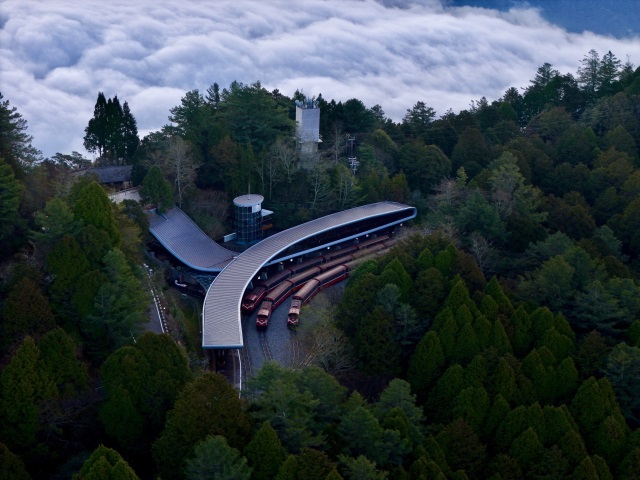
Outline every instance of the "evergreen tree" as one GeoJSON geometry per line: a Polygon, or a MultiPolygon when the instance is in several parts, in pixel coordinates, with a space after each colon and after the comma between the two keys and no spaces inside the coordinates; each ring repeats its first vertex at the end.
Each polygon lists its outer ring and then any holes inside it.
{"type": "Polygon", "coordinates": [[[57,395],[56,387],[49,375],[45,372],[40,352],[33,339],[27,336],[21,345],[12,357],[10,362],[2,371],[0,375],[0,411],[4,413],[0,417],[0,441],[5,443],[11,448],[23,451],[34,446],[36,442],[36,435],[42,427],[40,423],[40,416],[44,402],[57,395]]]}
{"type": "Polygon", "coordinates": [[[104,92],[99,92],[94,109],[94,115],[85,129],[84,146],[87,151],[92,152],[97,152],[99,157],[102,157],[105,152],[107,141],[108,130],[106,117],[107,101],[103,93],[104,92]]]}
{"type": "Polygon", "coordinates": [[[31,143],[33,138],[25,132],[28,129],[27,122],[18,111],[16,107],[11,107],[9,100],[4,100],[0,92],[0,156],[11,168],[16,176],[20,179],[24,178],[25,169],[42,159],[42,155],[40,151],[33,147],[31,143]]]}
{"type": "Polygon", "coordinates": [[[290,454],[285,461],[281,466],[276,477],[275,476],[275,480],[296,480],[297,478],[298,465],[296,456],[290,454]]]}
{"type": "Polygon", "coordinates": [[[86,150],[93,153],[97,152],[101,162],[120,164],[131,162],[139,144],[139,140],[136,121],[131,112],[127,102],[121,105],[117,95],[112,99],[106,99],[103,92],[99,92],[94,109],[94,114],[85,129],[84,144],[86,150]]]}
{"type": "Polygon", "coordinates": [[[9,449],[4,443],[0,442],[0,480],[31,480],[31,477],[27,471],[24,463],[21,458],[13,453],[9,449]]]}
{"type": "Polygon", "coordinates": [[[195,445],[211,435],[220,435],[225,437],[231,447],[238,448],[243,445],[249,429],[249,420],[242,407],[242,403],[237,392],[222,375],[208,371],[186,385],[177,398],[174,408],[168,413],[164,431],[153,444],[153,456],[162,477],[177,479],[183,478],[182,471],[185,460],[192,456],[195,445]]]}
{"type": "Polygon", "coordinates": [[[159,166],[153,165],[146,174],[139,192],[143,203],[156,204],[158,213],[163,213],[167,209],[173,206],[174,202],[173,197],[173,190],[170,183],[165,178],[159,166]]]}
{"type": "Polygon", "coordinates": [[[252,416],[261,422],[268,421],[278,433],[280,439],[287,450],[291,452],[299,452],[302,448],[321,445],[324,439],[322,429],[323,425],[317,422],[316,412],[319,407],[320,402],[308,388],[300,388],[296,381],[295,374],[286,370],[273,362],[268,362],[251,379],[248,386],[248,394],[251,399],[255,409],[252,416]]]}
{"type": "Polygon", "coordinates": [[[44,369],[55,384],[60,395],[64,398],[73,397],[85,391],[89,385],[89,377],[88,366],[79,359],[79,348],[74,339],[62,329],[58,327],[45,334],[41,339],[38,346],[41,352],[44,369]]]}
{"type": "Polygon", "coordinates": [[[341,442],[343,454],[355,457],[363,455],[380,465],[385,465],[391,460],[408,452],[408,443],[401,441],[399,432],[394,430],[385,430],[372,413],[363,407],[357,407],[343,415],[337,430],[341,442]]]}
{"type": "Polygon", "coordinates": [[[134,471],[118,452],[110,448],[100,445],[85,462],[79,472],[73,475],[73,480],[106,480],[110,479],[135,480],[140,480],[134,471]]]}
{"type": "Polygon", "coordinates": [[[269,422],[265,421],[249,443],[245,447],[244,452],[249,464],[253,469],[251,476],[251,480],[270,480],[274,478],[287,457],[286,452],[279,439],[276,432],[271,426],[269,422]]]}
{"type": "Polygon", "coordinates": [[[137,123],[130,110],[128,103],[125,101],[123,105],[123,115],[121,124],[123,149],[123,156],[126,163],[131,163],[139,145],[140,141],[138,134],[137,123]]]}
{"type": "MultiPolygon", "coordinates": [[[[9,253],[19,244],[20,235],[18,235],[19,230],[23,222],[19,214],[20,197],[24,187],[20,181],[15,178],[14,171],[12,167],[5,162],[4,158],[0,156],[0,248],[3,252],[3,256],[9,253]]],[[[0,107],[0,114],[2,109],[0,107]]]]}
{"type": "Polygon", "coordinates": [[[465,471],[469,476],[477,478],[482,470],[486,456],[486,446],[481,442],[476,434],[464,419],[457,419],[450,423],[444,427],[436,437],[437,441],[445,454],[447,462],[453,469],[460,469],[465,471]]]}
{"type": "Polygon", "coordinates": [[[55,319],[47,298],[43,293],[40,287],[30,277],[24,277],[13,286],[5,300],[2,310],[4,318],[0,326],[2,342],[5,346],[26,335],[38,337],[55,326],[55,319]]]}
{"type": "Polygon", "coordinates": [[[90,316],[83,326],[84,332],[91,342],[90,349],[96,357],[103,358],[122,345],[132,342],[140,335],[145,316],[146,304],[146,297],[140,282],[134,275],[124,256],[120,250],[114,248],[104,258],[104,273],[106,280],[100,287],[95,299],[95,314],[90,316]]]}
{"type": "Polygon", "coordinates": [[[445,364],[445,359],[437,333],[430,330],[418,344],[410,360],[407,375],[408,380],[420,399],[426,399],[426,395],[433,383],[440,374],[445,364]]]}
{"type": "Polygon", "coordinates": [[[297,480],[324,480],[335,467],[335,463],[331,461],[328,455],[322,451],[311,448],[303,448],[297,458],[297,480]]]}
{"type": "Polygon", "coordinates": [[[75,219],[82,221],[85,226],[92,226],[101,231],[105,232],[108,236],[111,246],[115,247],[119,245],[120,241],[120,234],[117,228],[112,208],[112,205],[104,189],[96,182],[91,182],[82,188],[78,193],[74,200],[73,210],[75,219]]]}
{"type": "Polygon", "coordinates": [[[345,474],[345,478],[349,480],[384,480],[388,478],[387,473],[388,472],[380,471],[376,468],[376,463],[369,460],[363,455],[361,455],[356,458],[345,456],[340,456],[340,461],[344,466],[345,474]]]}
{"type": "Polygon", "coordinates": [[[238,450],[229,446],[223,436],[216,435],[209,437],[195,446],[194,452],[194,456],[186,460],[185,471],[187,480],[207,480],[213,478],[223,480],[249,480],[251,478],[251,468],[248,466],[245,458],[241,456],[238,450]]]}

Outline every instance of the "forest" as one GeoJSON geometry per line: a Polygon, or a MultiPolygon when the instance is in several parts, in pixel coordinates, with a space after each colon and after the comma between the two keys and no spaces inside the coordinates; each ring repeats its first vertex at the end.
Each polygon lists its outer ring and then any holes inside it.
{"type": "Polygon", "coordinates": [[[367,106],[359,100],[330,101],[317,94],[322,142],[313,157],[300,159],[295,138],[295,101],[306,98],[300,90],[291,97],[253,82],[186,92],[163,128],[140,139],[134,115],[127,102],[100,92],[85,131],[84,146],[94,160],[72,151],[46,158],[36,149],[20,111],[0,95],[0,479],[265,479],[289,480],[640,479],[640,68],[592,50],[584,56],[576,73],[560,72],[547,62],[537,69],[529,85],[509,88],[501,98],[472,100],[467,110],[439,112],[418,100],[399,123],[386,117],[381,105],[367,106]],[[304,309],[298,336],[308,355],[306,365],[291,369],[268,361],[240,393],[209,367],[184,330],[160,335],[144,330],[151,299],[144,264],[151,262],[146,207],[182,207],[214,240],[231,231],[230,201],[249,189],[263,195],[277,231],[343,209],[387,199],[417,206],[418,217],[386,255],[364,262],[352,273],[338,301],[319,296],[304,309]],[[129,165],[143,201],[112,202],[87,167],[129,165]],[[346,158],[354,152],[360,163],[355,173],[346,158]],[[348,151],[347,135],[354,139],[355,152],[348,151]]]}

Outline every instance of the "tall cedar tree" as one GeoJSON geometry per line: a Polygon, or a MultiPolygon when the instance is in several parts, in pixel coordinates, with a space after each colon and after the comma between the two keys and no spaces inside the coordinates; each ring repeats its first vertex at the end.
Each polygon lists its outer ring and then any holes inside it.
{"type": "Polygon", "coordinates": [[[94,109],[94,115],[85,129],[84,145],[88,152],[97,152],[100,159],[112,164],[131,163],[139,144],[139,140],[136,120],[133,116],[126,101],[122,107],[117,95],[112,99],[106,99],[103,92],[99,92],[94,109]]]}

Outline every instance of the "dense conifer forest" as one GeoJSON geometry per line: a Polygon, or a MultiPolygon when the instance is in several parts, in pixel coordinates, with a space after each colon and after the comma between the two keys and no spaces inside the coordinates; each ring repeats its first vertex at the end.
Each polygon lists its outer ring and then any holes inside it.
{"type": "Polygon", "coordinates": [[[75,151],[43,158],[27,132],[27,119],[0,94],[0,478],[107,479],[429,479],[638,479],[640,471],[640,70],[608,53],[587,52],[577,72],[559,72],[546,62],[527,85],[510,88],[497,100],[478,99],[462,112],[436,112],[424,101],[416,101],[399,124],[386,117],[382,106],[312,97],[319,104],[322,142],[316,154],[300,159],[295,143],[295,101],[305,97],[266,90],[259,82],[189,91],[169,113],[167,126],[140,139],[129,104],[99,92],[93,118],[87,120],[85,147],[97,157],[91,161],[75,151]],[[291,369],[269,362],[251,378],[240,396],[221,374],[210,371],[185,330],[159,335],[144,330],[150,296],[144,264],[149,236],[144,206],[180,206],[214,239],[230,231],[228,205],[250,185],[275,213],[275,227],[280,230],[341,209],[387,199],[417,206],[418,218],[386,255],[364,263],[352,274],[338,302],[319,297],[304,309],[298,337],[308,357],[303,367],[291,369]],[[78,174],[89,166],[130,165],[143,202],[112,203],[95,176],[78,174]],[[347,156],[355,153],[360,163],[355,173],[350,170],[347,156]],[[347,134],[354,139],[355,151],[348,151],[347,134]]]}

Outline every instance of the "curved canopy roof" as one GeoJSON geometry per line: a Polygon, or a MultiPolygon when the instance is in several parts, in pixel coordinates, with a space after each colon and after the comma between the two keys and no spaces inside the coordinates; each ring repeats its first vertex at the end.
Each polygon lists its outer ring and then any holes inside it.
{"type": "MultiPolygon", "coordinates": [[[[278,233],[265,239],[243,252],[220,273],[208,289],[203,306],[203,348],[243,348],[243,341],[240,312],[240,307],[243,294],[252,279],[269,260],[292,245],[323,232],[371,218],[406,212],[406,215],[395,216],[388,222],[378,226],[369,231],[360,232],[352,238],[372,232],[415,218],[416,208],[393,202],[379,202],[328,215],[278,233]]],[[[328,244],[316,247],[314,250],[325,248],[328,244]]],[[[346,241],[349,237],[340,239],[346,241]]]]}
{"type": "Polygon", "coordinates": [[[149,216],[150,232],[165,248],[186,265],[196,270],[206,272],[220,272],[230,263],[237,254],[219,245],[202,231],[189,216],[176,206],[162,214],[153,213],[149,216]]]}

